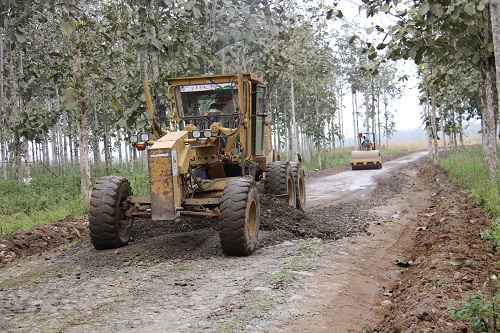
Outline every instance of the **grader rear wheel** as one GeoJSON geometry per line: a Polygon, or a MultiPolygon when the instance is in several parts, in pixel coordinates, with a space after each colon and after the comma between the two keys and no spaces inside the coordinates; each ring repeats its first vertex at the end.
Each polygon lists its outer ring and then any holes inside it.
{"type": "Polygon", "coordinates": [[[224,189],[221,199],[219,221],[219,228],[220,242],[223,252],[228,255],[241,256],[248,256],[253,252],[256,246],[258,239],[260,220],[260,203],[258,189],[254,180],[242,178],[230,180],[224,189]]]}
{"type": "Polygon", "coordinates": [[[265,193],[270,194],[285,198],[288,204],[293,207],[296,207],[296,192],[294,184],[294,178],[292,173],[292,169],[289,162],[278,161],[280,162],[273,162],[268,164],[266,169],[265,184],[265,193]]]}
{"type": "Polygon", "coordinates": [[[290,163],[292,170],[292,172],[294,183],[296,195],[296,208],[300,209],[300,210],[304,211],[306,207],[306,200],[305,177],[305,173],[301,166],[301,164],[297,162],[292,162],[290,163]]]}
{"type": "Polygon", "coordinates": [[[133,194],[128,180],[122,177],[114,176],[106,176],[99,179],[96,183],[92,192],[90,203],[89,226],[91,241],[95,249],[99,250],[120,247],[125,245],[129,242],[133,219],[132,217],[127,217],[125,214],[129,208],[129,204],[126,199],[133,194]]]}

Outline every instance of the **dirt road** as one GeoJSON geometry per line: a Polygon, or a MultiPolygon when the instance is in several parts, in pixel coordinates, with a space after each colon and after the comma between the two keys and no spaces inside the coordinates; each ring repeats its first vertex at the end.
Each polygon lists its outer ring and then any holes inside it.
{"type": "Polygon", "coordinates": [[[252,256],[241,258],[225,257],[220,249],[216,221],[153,222],[141,219],[134,224],[133,241],[129,246],[115,250],[95,251],[86,235],[78,242],[13,262],[0,269],[0,331],[13,332],[360,332],[364,325],[378,322],[383,309],[383,288],[398,279],[399,269],[394,263],[398,255],[396,245],[410,218],[429,204],[430,190],[429,184],[420,180],[417,161],[422,161],[425,153],[416,153],[384,163],[381,170],[308,173],[307,184],[308,210],[290,212],[281,202],[265,195],[262,199],[262,230],[258,249],[252,256]]]}

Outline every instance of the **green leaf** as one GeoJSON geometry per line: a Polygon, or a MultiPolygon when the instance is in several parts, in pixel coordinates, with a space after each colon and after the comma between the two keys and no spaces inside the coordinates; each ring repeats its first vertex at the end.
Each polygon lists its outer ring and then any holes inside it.
{"type": "Polygon", "coordinates": [[[198,19],[202,17],[201,11],[196,7],[193,8],[193,13],[195,18],[198,19]]]}
{"type": "Polygon", "coordinates": [[[14,36],[15,36],[17,41],[20,43],[24,43],[26,40],[25,36],[23,35],[25,34],[20,31],[16,30],[14,32],[14,36]]]}
{"type": "Polygon", "coordinates": [[[442,5],[437,3],[438,4],[433,4],[431,8],[431,11],[436,17],[441,18],[444,12],[442,5]]]}
{"type": "Polygon", "coordinates": [[[63,90],[61,97],[61,101],[64,107],[70,110],[72,110],[76,108],[78,101],[78,95],[75,89],[73,88],[67,88],[63,90]]]}
{"type": "Polygon", "coordinates": [[[73,31],[73,28],[69,22],[62,22],[61,24],[61,28],[64,35],[68,37],[70,37],[73,31]]]}
{"type": "Polygon", "coordinates": [[[326,17],[327,21],[329,18],[330,20],[333,15],[334,11],[333,9],[329,9],[327,12],[326,17]]]}
{"type": "Polygon", "coordinates": [[[479,52],[475,52],[477,53],[474,53],[472,60],[473,64],[478,64],[479,61],[481,57],[481,54],[479,52]]]}
{"type": "Polygon", "coordinates": [[[426,3],[424,3],[419,7],[418,12],[420,16],[424,16],[429,12],[430,8],[430,5],[427,1],[426,3]]]}
{"type": "Polygon", "coordinates": [[[476,13],[475,9],[474,2],[470,2],[465,5],[463,9],[465,13],[466,13],[471,16],[472,16],[476,13]]]}
{"type": "Polygon", "coordinates": [[[118,99],[114,96],[112,96],[112,104],[116,107],[117,107],[118,110],[123,110],[123,106],[118,99]]]}
{"type": "Polygon", "coordinates": [[[477,10],[479,11],[483,11],[485,9],[487,2],[486,0],[481,0],[477,6],[477,10]]]}
{"type": "Polygon", "coordinates": [[[494,51],[494,45],[491,41],[489,44],[488,42],[487,50],[488,52],[493,53],[494,51]]]}

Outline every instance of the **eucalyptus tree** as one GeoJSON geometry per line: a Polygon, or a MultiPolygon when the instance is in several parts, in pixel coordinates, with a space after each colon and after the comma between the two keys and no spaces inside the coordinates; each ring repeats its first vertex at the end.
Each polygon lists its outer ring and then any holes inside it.
{"type": "Polygon", "coordinates": [[[6,133],[5,111],[4,108],[4,61],[3,57],[4,41],[4,28],[0,25],[0,167],[2,171],[2,178],[7,181],[7,171],[8,151],[6,133]]]}
{"type": "MultiPolygon", "coordinates": [[[[16,128],[19,120],[18,115],[21,108],[19,94],[19,71],[22,64],[22,58],[21,45],[25,42],[24,29],[23,25],[29,19],[27,10],[27,6],[25,2],[11,1],[7,1],[1,3],[0,12],[1,22],[3,22],[2,44],[6,51],[4,56],[2,51],[2,63],[5,56],[7,60],[8,74],[7,85],[2,79],[1,85],[7,88],[4,96],[4,90],[2,87],[2,112],[4,125],[3,136],[5,141],[7,127],[11,133],[14,151],[14,158],[16,174],[16,180],[21,182],[21,138],[16,128]]],[[[2,78],[4,69],[2,65],[2,78]]]]}
{"type": "MultiPolygon", "coordinates": [[[[388,29],[386,38],[377,48],[389,47],[388,57],[392,59],[411,58],[418,64],[429,60],[433,66],[446,65],[449,69],[465,65],[470,68],[476,68],[480,71],[482,80],[482,105],[481,116],[483,120],[483,130],[485,134],[483,138],[491,177],[495,177],[498,163],[496,141],[495,111],[497,107],[493,94],[495,87],[492,63],[494,59],[489,7],[487,0],[478,0],[474,1],[464,0],[453,1],[429,0],[403,4],[398,0],[389,1],[373,0],[365,0],[363,8],[367,10],[367,15],[371,16],[379,12],[391,13],[398,21],[388,29]]],[[[439,80],[440,76],[433,76],[434,80],[439,80]]],[[[433,106],[435,101],[431,100],[433,106]]]]}
{"type": "Polygon", "coordinates": [[[405,76],[399,77],[397,68],[393,63],[383,62],[378,68],[378,74],[374,76],[374,78],[377,84],[376,99],[379,103],[382,102],[383,106],[383,111],[380,110],[380,104],[377,105],[376,119],[378,138],[378,144],[381,145],[381,136],[384,135],[386,139],[386,149],[388,146],[388,140],[391,138],[395,131],[394,114],[388,109],[389,101],[393,99],[401,96],[403,81],[405,80],[405,76]],[[380,119],[382,113],[382,120],[380,119]]]}
{"type": "Polygon", "coordinates": [[[368,61],[368,60],[364,52],[364,44],[357,32],[346,27],[346,34],[338,39],[336,47],[342,55],[341,70],[346,75],[346,79],[350,87],[353,114],[352,112],[353,126],[353,142],[357,143],[357,133],[360,131],[359,126],[359,120],[360,114],[358,110],[358,100],[357,102],[358,93],[365,93],[368,88],[367,81],[370,77],[364,69],[368,61]]]}

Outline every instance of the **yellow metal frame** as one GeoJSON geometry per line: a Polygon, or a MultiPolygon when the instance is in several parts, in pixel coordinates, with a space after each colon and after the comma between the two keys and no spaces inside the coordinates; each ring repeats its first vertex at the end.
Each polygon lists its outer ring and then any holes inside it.
{"type": "MultiPolygon", "coordinates": [[[[253,83],[263,85],[262,79],[253,73],[240,73],[220,75],[178,78],[168,79],[169,86],[167,92],[171,115],[176,131],[172,132],[159,131],[154,125],[154,111],[147,81],[143,81],[149,113],[152,121],[152,128],[156,141],[148,142],[149,147],[148,151],[151,198],[131,197],[130,202],[137,205],[150,204],[150,215],[153,220],[167,220],[186,214],[208,216],[218,216],[218,209],[207,210],[185,211],[183,205],[204,207],[205,205],[218,206],[222,192],[228,182],[234,178],[228,177],[215,178],[208,181],[199,181],[195,196],[193,191],[187,187],[186,179],[194,179],[190,173],[190,166],[203,165],[208,160],[219,161],[218,148],[215,138],[209,138],[202,144],[196,139],[190,138],[189,133],[196,128],[186,126],[185,130],[177,131],[178,126],[182,119],[179,112],[174,88],[180,85],[234,82],[238,85],[238,93],[237,100],[240,107],[241,121],[235,129],[221,127],[220,123],[211,124],[210,129],[214,135],[224,134],[228,136],[224,153],[228,156],[238,157],[230,154],[236,140],[240,143],[242,157],[246,162],[259,163],[262,170],[273,160],[273,151],[271,145],[271,133],[269,124],[265,123],[263,131],[264,138],[262,146],[263,156],[252,156],[253,149],[251,140],[253,100],[251,95],[253,83]]],[[[141,216],[149,215],[147,210],[140,210],[137,206],[130,211],[130,215],[141,216]]]]}

